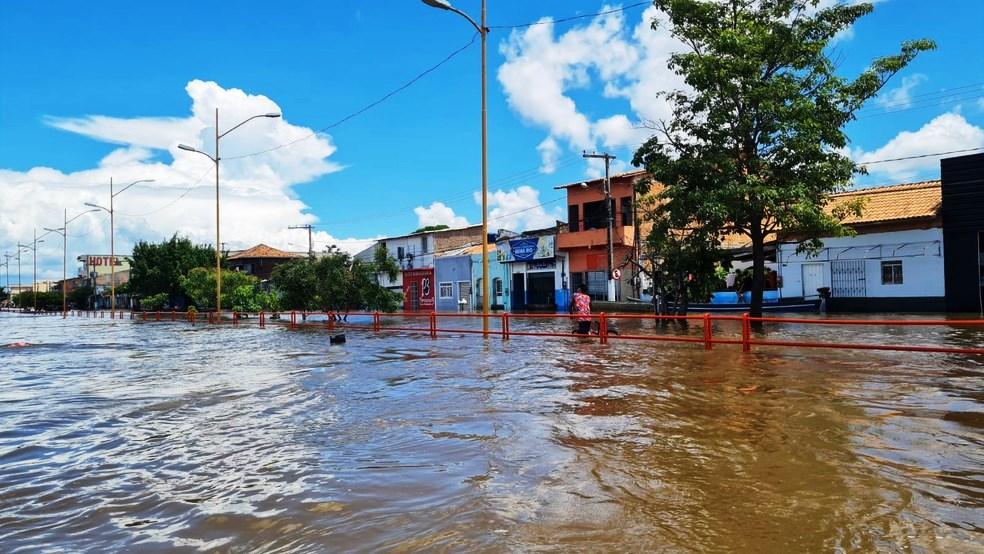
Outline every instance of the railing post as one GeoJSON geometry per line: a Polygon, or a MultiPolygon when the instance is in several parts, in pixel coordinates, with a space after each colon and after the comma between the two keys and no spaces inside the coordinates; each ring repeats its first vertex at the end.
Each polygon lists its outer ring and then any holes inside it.
{"type": "Polygon", "coordinates": [[[155,312],[155,315],[156,321],[160,322],[160,312],[159,310],[155,312]]]}
{"type": "Polygon", "coordinates": [[[330,311],[326,312],[327,319],[326,322],[326,327],[330,330],[334,330],[335,324],[334,312],[330,311]]]}
{"type": "Polygon", "coordinates": [[[502,315],[502,336],[503,340],[508,340],[510,332],[509,325],[509,313],[505,311],[502,315]]]}
{"type": "Polygon", "coordinates": [[[236,310],[232,312],[233,319],[233,323],[235,327],[238,327],[239,321],[239,314],[236,310]]]}
{"type": "Polygon", "coordinates": [[[703,318],[704,330],[705,350],[711,350],[713,347],[712,336],[711,317],[709,313],[705,313],[703,318]]]}
{"type": "Polygon", "coordinates": [[[746,313],[742,314],[742,351],[747,352],[751,350],[751,331],[749,315],[750,314],[746,313]]]}
{"type": "Polygon", "coordinates": [[[377,332],[379,332],[381,328],[380,318],[380,314],[378,310],[373,313],[373,330],[377,332]]]}
{"type": "Polygon", "coordinates": [[[176,321],[176,311],[173,307],[171,310],[171,322],[176,321]]]}
{"type": "Polygon", "coordinates": [[[265,311],[261,310],[258,315],[259,321],[259,327],[261,328],[265,328],[265,311]]]}
{"type": "Polygon", "coordinates": [[[437,338],[437,316],[435,311],[430,312],[430,332],[431,338],[437,338]]]}
{"type": "Polygon", "coordinates": [[[187,321],[191,323],[193,327],[195,324],[195,318],[191,309],[188,309],[187,312],[186,317],[187,321]]]}
{"type": "Polygon", "coordinates": [[[296,311],[292,310],[291,312],[290,319],[290,329],[292,330],[296,328],[296,311]]]}
{"type": "Polygon", "coordinates": [[[599,315],[599,335],[601,344],[607,344],[608,340],[607,315],[602,311],[599,315]]]}

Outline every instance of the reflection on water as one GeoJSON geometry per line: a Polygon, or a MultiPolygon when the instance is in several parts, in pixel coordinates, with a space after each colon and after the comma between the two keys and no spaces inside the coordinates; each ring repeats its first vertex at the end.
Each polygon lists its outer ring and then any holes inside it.
{"type": "MultiPolygon", "coordinates": [[[[617,342],[606,346],[570,339],[514,338],[507,342],[468,335],[434,340],[422,336],[352,332],[344,346],[328,346],[325,332],[192,327],[180,324],[0,315],[0,345],[24,339],[36,346],[0,350],[0,541],[5,552],[43,549],[185,551],[214,548],[246,551],[525,550],[545,547],[581,550],[806,552],[811,551],[971,551],[984,541],[984,359],[952,355],[764,350],[743,354],[735,348],[617,342]]],[[[862,339],[914,343],[980,344],[974,330],[865,330],[862,339]]],[[[795,328],[801,338],[818,331],[795,328]]]]}

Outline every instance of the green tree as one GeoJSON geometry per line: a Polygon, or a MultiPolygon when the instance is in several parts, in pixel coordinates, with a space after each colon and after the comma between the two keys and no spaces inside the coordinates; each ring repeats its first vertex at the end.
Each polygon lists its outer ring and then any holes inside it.
{"type": "Polygon", "coordinates": [[[195,245],[188,239],[174,235],[170,240],[155,244],[142,241],[136,244],[133,251],[129,284],[132,292],[142,296],[148,296],[163,293],[167,294],[169,301],[173,303],[183,292],[181,281],[193,268],[204,267],[215,267],[215,253],[213,247],[206,245],[195,245]]]}
{"type": "Polygon", "coordinates": [[[93,288],[88,285],[84,285],[75,288],[67,294],[69,304],[78,309],[88,309],[90,301],[93,295],[93,288]]]}
{"type": "Polygon", "coordinates": [[[665,188],[662,197],[671,213],[689,215],[696,223],[720,233],[739,233],[750,238],[753,261],[751,315],[761,315],[767,240],[779,231],[800,236],[804,248],[819,248],[821,237],[847,233],[838,216],[847,211],[860,211],[860,205],[844,205],[833,215],[824,210],[830,195],[847,187],[854,175],[864,170],[841,153],[848,143],[843,127],[855,118],[857,110],[921,52],[936,47],[929,39],[904,42],[899,54],[876,59],[854,80],[839,76],[826,48],[836,36],[873,10],[870,3],[842,4],[817,10],[818,0],[653,0],[668,18],[672,34],[687,47],[670,58],[669,67],[682,76],[691,90],[664,93],[674,108],[670,120],[653,123],[656,134],[635,153],[634,164],[645,167],[665,188]]]}
{"type": "Polygon", "coordinates": [[[13,296],[14,303],[19,307],[26,308],[32,308],[36,305],[39,310],[58,311],[62,310],[62,296],[60,292],[42,292],[24,291],[13,296]]]}
{"type": "MultiPolygon", "coordinates": [[[[258,311],[263,308],[260,301],[259,280],[254,276],[235,271],[222,271],[222,309],[229,309],[237,311],[258,311]]],[[[193,304],[199,309],[214,309],[215,292],[216,287],[215,270],[211,268],[198,267],[191,270],[181,280],[181,286],[184,293],[193,304]]]]}
{"type": "MultiPolygon", "coordinates": [[[[718,273],[721,267],[730,267],[730,261],[719,245],[720,238],[713,229],[694,220],[691,216],[670,210],[657,194],[643,194],[638,199],[638,212],[651,226],[649,233],[643,238],[641,263],[636,264],[653,282],[654,310],[660,314],[668,313],[667,301],[673,300],[676,314],[686,315],[690,300],[707,301],[719,284],[720,280],[718,273]]],[[[640,187],[649,191],[648,183],[640,187]]]]}
{"type": "Polygon", "coordinates": [[[337,253],[311,260],[293,260],[277,267],[273,274],[273,282],[284,309],[317,310],[340,312],[363,309],[387,311],[395,311],[400,305],[401,295],[385,289],[378,283],[378,275],[390,273],[394,278],[398,270],[398,266],[394,269],[395,261],[388,257],[384,249],[379,249],[373,263],[354,260],[346,253],[337,253]]]}

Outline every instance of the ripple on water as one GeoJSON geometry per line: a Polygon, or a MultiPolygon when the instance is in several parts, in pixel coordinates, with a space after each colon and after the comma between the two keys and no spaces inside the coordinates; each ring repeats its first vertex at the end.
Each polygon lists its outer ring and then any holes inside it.
{"type": "MultiPolygon", "coordinates": [[[[33,336],[36,347],[0,350],[0,543],[5,551],[68,550],[194,550],[281,551],[472,550],[823,551],[974,550],[980,548],[984,520],[984,360],[952,355],[758,350],[747,355],[723,345],[709,352],[688,344],[597,343],[564,339],[485,339],[470,334],[434,340],[414,333],[373,334],[350,330],[348,344],[330,347],[322,329],[291,333],[283,329],[121,321],[0,316],[0,345],[33,336]]],[[[982,341],[965,330],[905,329],[885,331],[865,329],[852,339],[965,344],[982,341]]],[[[622,330],[654,332],[653,322],[627,322],[622,330]]],[[[788,333],[808,341],[817,330],[797,325],[788,333]]],[[[661,330],[683,336],[700,336],[700,327],[661,330]]],[[[557,324],[533,321],[512,323],[554,329],[557,324]]]]}

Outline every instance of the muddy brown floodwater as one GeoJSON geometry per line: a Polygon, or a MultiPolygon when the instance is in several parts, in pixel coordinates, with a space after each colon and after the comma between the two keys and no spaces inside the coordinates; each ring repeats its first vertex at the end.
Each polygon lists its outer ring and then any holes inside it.
{"type": "MultiPolygon", "coordinates": [[[[0,549],[6,552],[65,551],[235,551],[250,552],[421,551],[870,552],[969,552],[984,549],[984,358],[963,355],[760,349],[743,355],[738,348],[618,342],[605,346],[575,339],[446,337],[349,332],[347,344],[329,346],[324,331],[215,327],[0,314],[0,345],[25,340],[34,346],[0,349],[0,549]]],[[[981,344],[981,334],[945,327],[938,330],[865,330],[868,339],[921,344],[981,344]]],[[[833,331],[790,328],[791,337],[833,331]]]]}

